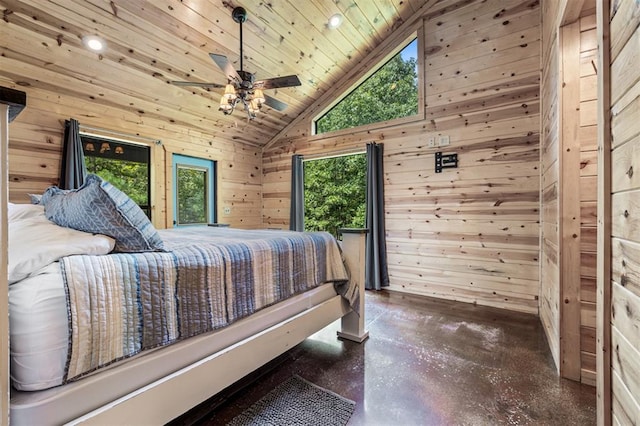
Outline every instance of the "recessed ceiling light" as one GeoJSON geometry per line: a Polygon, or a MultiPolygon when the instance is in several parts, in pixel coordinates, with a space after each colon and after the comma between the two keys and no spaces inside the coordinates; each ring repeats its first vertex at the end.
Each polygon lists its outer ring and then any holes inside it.
{"type": "Polygon", "coordinates": [[[85,36],[82,39],[83,44],[89,49],[95,52],[101,52],[105,50],[106,46],[106,42],[101,38],[97,36],[93,35],[85,36]]]}
{"type": "Polygon", "coordinates": [[[328,28],[333,29],[334,29],[340,26],[343,20],[342,15],[338,14],[335,14],[329,18],[328,23],[328,28]]]}

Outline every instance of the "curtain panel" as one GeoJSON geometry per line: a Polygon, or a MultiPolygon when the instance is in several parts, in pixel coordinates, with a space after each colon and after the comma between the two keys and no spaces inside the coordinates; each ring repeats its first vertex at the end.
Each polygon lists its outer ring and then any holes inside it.
{"type": "Polygon", "coordinates": [[[82,144],[79,131],[79,123],[76,119],[65,120],[65,127],[63,144],[62,163],[59,187],[63,189],[77,189],[83,184],[87,175],[82,144]]]}
{"type": "Polygon", "coordinates": [[[304,180],[303,157],[302,155],[292,155],[291,199],[290,214],[290,230],[297,231],[304,231],[304,180]]]}
{"type": "Polygon", "coordinates": [[[369,231],[366,237],[365,278],[365,288],[379,290],[383,287],[389,285],[386,245],[384,203],[383,158],[383,144],[368,143],[366,151],[367,162],[366,216],[365,225],[369,231]]]}

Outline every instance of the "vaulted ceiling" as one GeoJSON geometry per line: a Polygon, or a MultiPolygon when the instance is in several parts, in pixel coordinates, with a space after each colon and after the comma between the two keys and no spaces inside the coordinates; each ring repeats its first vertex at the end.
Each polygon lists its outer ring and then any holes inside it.
{"type": "Polygon", "coordinates": [[[423,0],[275,0],[269,1],[179,0],[0,0],[4,21],[0,26],[0,84],[32,87],[57,93],[66,93],[166,123],[178,123],[202,132],[258,146],[268,143],[279,131],[340,80],[385,38],[423,6],[423,0]],[[261,79],[294,74],[299,76],[302,86],[268,90],[267,94],[289,105],[282,113],[266,106],[256,120],[249,122],[244,112],[237,110],[227,117],[217,110],[223,89],[175,86],[168,83],[173,80],[226,83],[226,77],[210,58],[209,53],[224,55],[239,69],[239,27],[230,15],[235,6],[245,7],[249,18],[243,25],[244,56],[243,67],[261,79]],[[97,34],[106,40],[108,49],[99,54],[87,50],[82,43],[82,36],[97,34]],[[336,29],[327,28],[328,18],[337,12],[343,16],[342,25],[336,29]]]}

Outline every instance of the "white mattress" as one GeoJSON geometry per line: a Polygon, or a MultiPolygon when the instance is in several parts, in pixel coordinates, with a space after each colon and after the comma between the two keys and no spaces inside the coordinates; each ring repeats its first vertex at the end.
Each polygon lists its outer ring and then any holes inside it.
{"type": "Polygon", "coordinates": [[[10,351],[11,361],[10,369],[12,384],[16,389],[29,391],[49,388],[62,384],[68,348],[68,324],[65,292],[59,266],[56,262],[42,269],[39,274],[27,278],[9,286],[10,351]]]}
{"type": "Polygon", "coordinates": [[[10,286],[11,377],[16,389],[45,389],[36,392],[12,391],[11,400],[11,419],[17,424],[40,424],[44,418],[52,424],[62,423],[85,413],[195,362],[336,296],[333,284],[326,284],[262,310],[225,328],[164,347],[144,352],[134,357],[111,365],[75,382],[49,389],[43,388],[58,385],[62,382],[66,360],[68,327],[64,287],[57,263],[43,269],[42,273],[10,286]],[[61,406],[66,408],[64,413],[60,412],[61,406]]]}

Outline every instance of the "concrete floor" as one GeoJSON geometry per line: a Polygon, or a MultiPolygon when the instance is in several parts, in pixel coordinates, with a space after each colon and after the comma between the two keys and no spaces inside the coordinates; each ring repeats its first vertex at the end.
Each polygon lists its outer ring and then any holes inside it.
{"type": "Polygon", "coordinates": [[[335,323],[300,344],[279,359],[280,363],[262,371],[262,376],[214,409],[212,401],[182,416],[175,424],[221,425],[225,423],[294,373],[314,383],[355,401],[356,407],[349,425],[495,425],[499,424],[572,425],[595,425],[596,389],[557,377],[539,319],[533,316],[465,304],[384,292],[366,292],[366,323],[371,337],[362,344],[341,341],[334,338],[339,325],[335,323]]]}

